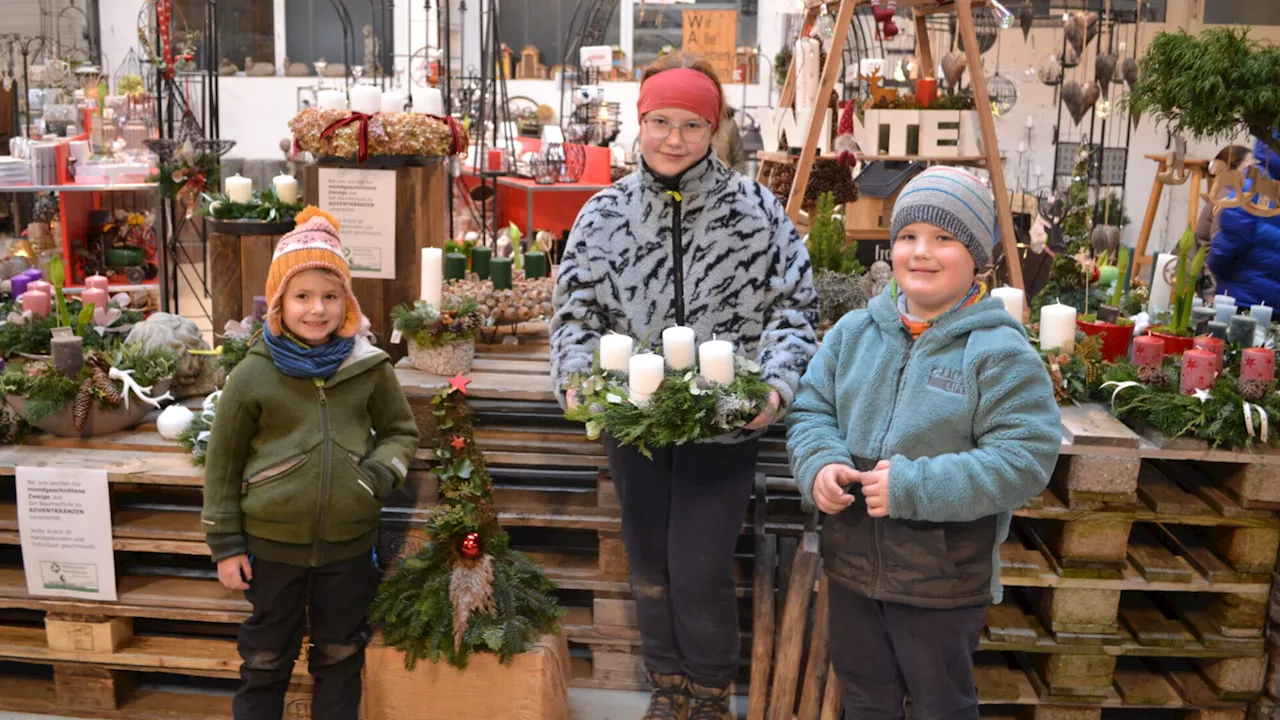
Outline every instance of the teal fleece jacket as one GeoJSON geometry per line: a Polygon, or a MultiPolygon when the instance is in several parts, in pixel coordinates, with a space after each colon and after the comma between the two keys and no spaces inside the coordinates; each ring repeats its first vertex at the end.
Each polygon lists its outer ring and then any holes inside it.
{"type": "Polygon", "coordinates": [[[1011,512],[1044,489],[1056,463],[1061,443],[1060,416],[1046,368],[1021,327],[996,299],[987,298],[944,314],[914,341],[903,324],[891,286],[864,309],[848,313],[830,331],[802,379],[788,421],[788,449],[795,479],[805,502],[811,504],[815,475],[829,462],[869,469],[880,459],[890,459],[889,518],[865,531],[849,529],[868,518],[861,499],[824,523],[847,527],[833,539],[859,543],[866,537],[871,547],[829,547],[834,554],[862,554],[826,563],[829,572],[870,596],[935,608],[1000,600],[999,545],[1008,535],[1011,512]],[[972,552],[981,545],[983,558],[972,552]]]}

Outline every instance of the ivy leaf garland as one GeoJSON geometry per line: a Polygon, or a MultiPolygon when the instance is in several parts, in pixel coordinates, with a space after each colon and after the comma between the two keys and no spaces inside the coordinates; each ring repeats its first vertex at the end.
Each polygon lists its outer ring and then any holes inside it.
{"type": "Polygon", "coordinates": [[[472,651],[496,652],[501,662],[509,662],[514,655],[528,651],[542,634],[556,631],[563,612],[552,594],[556,587],[536,564],[509,546],[509,538],[499,525],[491,494],[491,481],[483,455],[475,445],[473,421],[463,393],[446,386],[432,400],[438,440],[435,452],[441,504],[432,510],[423,529],[429,540],[418,552],[401,560],[379,588],[370,616],[379,624],[387,644],[404,651],[406,667],[412,669],[420,659],[443,660],[464,669],[472,651]],[[483,565],[488,586],[484,609],[456,608],[451,582],[483,565]],[[471,541],[478,542],[483,550],[479,559],[466,553],[471,541]],[[454,615],[465,613],[465,623],[454,629],[454,615]]]}

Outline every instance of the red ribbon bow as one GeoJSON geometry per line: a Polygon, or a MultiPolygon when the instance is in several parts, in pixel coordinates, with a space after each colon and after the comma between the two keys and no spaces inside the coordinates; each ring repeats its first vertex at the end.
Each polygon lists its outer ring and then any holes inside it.
{"type": "Polygon", "coordinates": [[[357,160],[362,163],[368,158],[368,124],[372,116],[367,114],[353,111],[346,117],[336,121],[327,126],[320,136],[322,140],[327,138],[335,133],[341,128],[353,123],[358,123],[358,149],[357,160]]]}
{"type": "Polygon", "coordinates": [[[456,119],[451,116],[437,116],[428,114],[428,117],[446,124],[449,128],[451,135],[450,151],[449,152],[450,156],[456,155],[466,150],[466,145],[463,141],[463,136],[464,132],[456,119]]]}

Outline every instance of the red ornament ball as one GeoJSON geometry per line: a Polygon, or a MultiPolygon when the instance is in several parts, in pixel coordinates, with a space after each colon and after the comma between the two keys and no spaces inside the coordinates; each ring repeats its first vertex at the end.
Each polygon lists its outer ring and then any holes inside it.
{"type": "Polygon", "coordinates": [[[469,532],[464,537],[461,543],[460,552],[465,558],[474,559],[480,556],[483,551],[481,541],[481,535],[477,532],[469,532]]]}

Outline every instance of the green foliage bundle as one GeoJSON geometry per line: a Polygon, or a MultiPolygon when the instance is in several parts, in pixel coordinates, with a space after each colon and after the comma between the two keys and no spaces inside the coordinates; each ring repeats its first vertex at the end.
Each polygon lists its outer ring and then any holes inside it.
{"type": "Polygon", "coordinates": [[[492,483],[483,454],[474,442],[474,424],[463,393],[446,386],[432,400],[439,442],[435,450],[441,502],[427,519],[424,530],[429,540],[420,551],[398,562],[393,572],[381,585],[370,612],[388,644],[405,652],[406,667],[412,669],[419,659],[446,660],[455,667],[464,668],[472,651],[495,652],[503,663],[530,649],[542,633],[555,632],[563,612],[552,593],[557,587],[533,561],[509,547],[509,538],[499,525],[491,494],[492,483]],[[490,610],[469,613],[460,643],[455,645],[455,588],[450,588],[455,574],[486,560],[492,569],[490,610]],[[487,559],[466,556],[467,537],[474,537],[487,559]]]}
{"type": "Polygon", "coordinates": [[[1223,26],[1206,29],[1197,36],[1188,35],[1185,31],[1157,33],[1140,61],[1140,75],[1126,101],[1133,116],[1148,116],[1159,122],[1167,122],[1172,132],[1205,139],[1224,138],[1245,129],[1280,153],[1280,141],[1272,135],[1280,123],[1280,48],[1248,38],[1249,29],[1223,26]]]}
{"type": "Polygon", "coordinates": [[[663,380],[646,405],[638,406],[630,403],[626,374],[602,370],[597,361],[591,374],[573,374],[566,385],[576,390],[577,407],[566,412],[566,419],[585,423],[588,437],[594,439],[605,430],[621,444],[636,446],[641,453],[651,457],[650,448],[675,446],[712,438],[740,428],[753,419],[766,407],[771,389],[762,377],[760,367],[751,360],[736,355],[735,362],[736,375],[732,384],[707,383],[695,370],[667,371],[663,380]]]}
{"type": "Polygon", "coordinates": [[[1127,246],[1121,245],[1117,263],[1118,278],[1112,289],[1109,304],[1113,307],[1120,308],[1123,294],[1125,281],[1130,265],[1130,253],[1127,246]]]}
{"type": "Polygon", "coordinates": [[[203,466],[205,462],[208,442],[208,435],[211,430],[216,410],[216,405],[221,393],[220,389],[206,397],[200,412],[194,414],[193,419],[179,436],[178,441],[179,445],[192,454],[192,465],[203,466]]]}
{"type": "MultiPolygon", "coordinates": [[[[48,355],[51,351],[52,329],[59,325],[56,311],[41,317],[23,318],[20,322],[16,319],[23,315],[20,303],[0,303],[0,319],[11,318],[0,325],[0,356],[11,357],[18,355],[48,355]]],[[[83,336],[85,350],[111,350],[123,343],[127,333],[121,332],[100,334],[86,324],[79,327],[79,334],[83,336]]],[[[143,319],[143,312],[123,307],[121,317],[112,324],[113,329],[135,324],[143,319]]],[[[76,299],[65,300],[68,316],[76,318],[78,326],[85,313],[85,307],[76,299]]],[[[115,303],[109,303],[110,308],[119,308],[115,303]]],[[[91,310],[88,319],[92,318],[91,310]]]]}
{"type": "Polygon", "coordinates": [[[835,214],[835,202],[834,193],[824,192],[819,196],[808,237],[807,246],[814,274],[826,271],[848,274],[861,274],[865,270],[856,258],[856,243],[847,241],[843,218],[835,214]]]}
{"type": "Polygon", "coordinates": [[[1075,404],[1087,402],[1100,383],[1104,367],[1101,349],[1102,341],[1101,336],[1087,336],[1077,331],[1076,341],[1071,352],[1061,352],[1057,350],[1039,351],[1053,382],[1055,398],[1060,405],[1075,404]]]}
{"type": "Polygon", "coordinates": [[[478,311],[479,303],[473,297],[452,295],[445,298],[443,310],[438,310],[425,301],[418,301],[412,306],[402,304],[393,308],[391,314],[394,329],[421,347],[431,348],[440,347],[456,342],[473,339],[484,321],[478,311]]]}
{"type": "MultiPolygon", "coordinates": [[[[26,401],[24,416],[29,422],[36,422],[61,410],[74,401],[84,381],[93,377],[96,361],[103,361],[120,370],[132,370],[134,379],[141,386],[151,385],[160,380],[172,377],[178,366],[179,356],[171,350],[147,348],[143,343],[132,343],[110,351],[96,351],[87,354],[85,364],[77,377],[71,378],[58,373],[51,365],[41,362],[8,365],[0,376],[0,390],[5,394],[23,397],[26,401]]],[[[92,398],[97,405],[104,408],[116,407],[118,403],[113,401],[110,393],[102,385],[93,385],[92,398]]],[[[117,393],[121,392],[123,384],[113,380],[106,380],[117,393]]]]}
{"type": "Polygon", "coordinates": [[[223,193],[207,193],[203,195],[200,214],[220,220],[251,220],[269,222],[284,222],[293,220],[296,214],[303,210],[303,202],[285,203],[280,200],[273,187],[260,190],[254,190],[250,203],[240,203],[232,201],[223,193]]]}
{"type": "MultiPolygon", "coordinates": [[[[1228,357],[1229,364],[1215,380],[1205,400],[1180,393],[1180,367],[1178,361],[1166,358],[1162,371],[1162,382],[1129,386],[1119,389],[1106,383],[1141,382],[1145,379],[1136,367],[1124,360],[1110,366],[1097,393],[1098,400],[1111,403],[1111,411],[1116,417],[1148,426],[1171,438],[1191,437],[1206,441],[1215,448],[1252,448],[1260,439],[1249,432],[1244,406],[1247,402],[1267,413],[1272,423],[1280,419],[1280,394],[1276,393],[1274,383],[1258,396],[1246,397],[1239,387],[1238,362],[1231,365],[1228,357]]],[[[1280,433],[1271,432],[1266,443],[1273,447],[1280,447],[1280,433]]],[[[1253,419],[1255,433],[1260,423],[1256,413],[1253,419]]]]}
{"type": "Polygon", "coordinates": [[[254,339],[260,332],[262,328],[262,322],[252,322],[250,329],[250,333],[246,335],[229,335],[225,337],[219,351],[217,363],[218,368],[222,370],[225,375],[229,375],[236,365],[243,361],[247,355],[254,339]]]}

